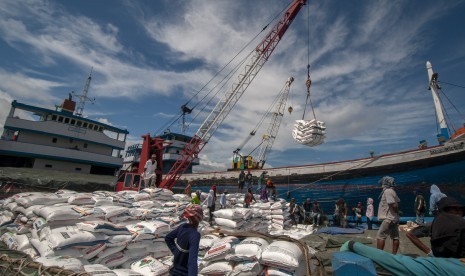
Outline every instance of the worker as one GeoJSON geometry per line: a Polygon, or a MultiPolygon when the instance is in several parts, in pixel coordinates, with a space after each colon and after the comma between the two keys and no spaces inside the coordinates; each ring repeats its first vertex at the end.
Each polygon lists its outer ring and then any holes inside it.
{"type": "Polygon", "coordinates": [[[380,196],[380,201],[378,211],[378,220],[382,221],[382,222],[377,233],[377,249],[383,250],[385,245],[385,241],[388,236],[390,236],[392,240],[392,253],[396,254],[398,250],[400,241],[399,240],[399,233],[398,226],[400,218],[399,211],[399,204],[400,200],[395,191],[394,188],[396,186],[396,182],[394,178],[389,176],[385,176],[380,179],[378,183],[382,186],[383,190],[380,196]]]}
{"type": "Polygon", "coordinates": [[[189,181],[184,191],[184,194],[188,196],[191,195],[192,191],[192,181],[189,181]]]}
{"type": "Polygon", "coordinates": [[[227,200],[226,196],[228,192],[226,191],[228,190],[224,190],[220,197],[220,209],[222,209],[226,208],[226,200],[227,200]]]}
{"type": "Polygon", "coordinates": [[[243,170],[241,170],[241,171],[238,178],[238,192],[242,192],[243,188],[244,188],[245,180],[245,174],[243,170]]]}
{"type": "Polygon", "coordinates": [[[145,163],[143,175],[146,187],[154,187],[156,182],[156,176],[155,171],[157,167],[157,162],[156,158],[157,158],[156,154],[152,154],[150,159],[145,163]]]}
{"type": "Polygon", "coordinates": [[[211,226],[213,222],[213,212],[215,211],[215,207],[216,199],[214,194],[214,190],[210,189],[209,193],[202,205],[206,204],[207,207],[209,211],[209,222],[211,226]]]}
{"type": "Polygon", "coordinates": [[[165,238],[165,242],[174,256],[172,269],[170,271],[170,275],[177,275],[198,276],[198,255],[200,239],[200,234],[197,230],[199,224],[203,217],[203,211],[200,205],[193,204],[186,207],[182,216],[188,219],[188,223],[182,224],[174,230],[169,233],[165,238]]]}
{"type": "Polygon", "coordinates": [[[264,180],[265,174],[266,176],[267,171],[263,171],[258,178],[257,183],[258,186],[256,191],[259,192],[261,192],[262,187],[262,183],[264,180]]]}
{"type": "Polygon", "coordinates": [[[253,176],[250,171],[249,169],[248,172],[246,176],[245,177],[246,188],[248,189],[252,188],[253,182],[253,176]]]}
{"type": "Polygon", "coordinates": [[[200,205],[201,203],[201,202],[197,194],[198,193],[192,193],[191,196],[191,201],[189,201],[193,204],[195,204],[200,205]]]}
{"type": "Polygon", "coordinates": [[[253,195],[253,193],[251,188],[249,188],[246,193],[244,199],[244,208],[249,208],[253,199],[254,202],[256,202],[256,200],[253,195]]]}

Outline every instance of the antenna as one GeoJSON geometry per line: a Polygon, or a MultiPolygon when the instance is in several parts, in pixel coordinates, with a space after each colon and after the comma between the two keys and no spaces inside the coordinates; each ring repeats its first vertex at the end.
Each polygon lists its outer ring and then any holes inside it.
{"type": "MultiPolygon", "coordinates": [[[[88,101],[92,103],[92,105],[95,100],[95,98],[90,98],[87,96],[89,89],[92,76],[93,67],[91,67],[91,70],[89,75],[87,79],[86,80],[84,88],[81,93],[80,95],[75,95],[79,100],[78,106],[77,107],[75,113],[76,116],[82,116],[84,109],[84,108],[86,101],[88,101]]],[[[72,92],[73,94],[75,93],[73,92],[72,92]]]]}

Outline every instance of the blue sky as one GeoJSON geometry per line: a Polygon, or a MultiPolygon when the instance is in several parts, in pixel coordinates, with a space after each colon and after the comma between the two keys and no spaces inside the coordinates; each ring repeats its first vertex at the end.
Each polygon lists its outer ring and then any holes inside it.
{"type": "MultiPolygon", "coordinates": [[[[433,146],[437,129],[432,98],[427,88],[426,60],[430,61],[442,81],[465,86],[465,1],[369,1],[332,1],[311,1],[302,9],[273,54],[235,107],[201,153],[201,165],[196,170],[221,170],[230,166],[232,152],[255,126],[290,76],[296,78],[291,88],[293,113],[285,115],[267,163],[271,167],[319,163],[366,157],[370,151],[380,154],[415,148],[420,140],[426,139],[433,146]],[[302,117],[306,91],[305,87],[308,45],[310,50],[313,101],[317,118],[327,124],[327,138],[325,144],[312,148],[296,144],[291,135],[294,121],[302,117]],[[310,44],[306,42],[310,32],[310,44]]],[[[285,7],[291,0],[219,0],[89,1],[2,0],[0,4],[0,122],[2,126],[12,100],[52,108],[72,91],[80,92],[92,66],[93,76],[89,96],[97,98],[94,104],[86,104],[84,115],[130,131],[128,144],[139,142],[142,134],[159,130],[201,88],[268,23],[270,19],[285,7]]],[[[465,89],[443,84],[443,90],[460,112],[465,113],[465,89]]],[[[465,117],[454,110],[449,102],[444,102],[455,128],[461,127],[465,117]]],[[[201,113],[190,126],[187,134],[194,134],[206,113],[201,113]]],[[[259,144],[260,134],[243,149],[245,154],[259,144]]],[[[253,40],[249,52],[261,40],[253,40]]],[[[314,116],[307,110],[306,120],[314,116]]],[[[175,124],[170,130],[180,132],[175,124]]]]}

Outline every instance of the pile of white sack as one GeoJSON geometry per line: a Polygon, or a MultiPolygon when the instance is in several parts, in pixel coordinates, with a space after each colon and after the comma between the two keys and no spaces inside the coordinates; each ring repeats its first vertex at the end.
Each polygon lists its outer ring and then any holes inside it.
{"type": "MultiPolygon", "coordinates": [[[[206,235],[201,238],[200,245],[201,251],[204,255],[199,265],[199,275],[205,275],[254,276],[258,275],[281,276],[295,275],[298,276],[306,275],[306,267],[307,263],[300,247],[293,242],[273,239],[269,240],[259,237],[248,237],[244,239],[240,239],[234,236],[228,236],[221,238],[214,235],[206,235]]],[[[314,250],[309,247],[309,253],[314,255],[314,250]]]]}
{"type": "MultiPolygon", "coordinates": [[[[0,203],[0,239],[8,248],[25,252],[36,261],[48,266],[55,266],[78,272],[87,272],[106,276],[123,275],[167,275],[172,265],[172,255],[164,240],[165,235],[186,221],[179,218],[190,200],[187,196],[175,194],[166,189],[148,188],[140,192],[130,191],[114,192],[98,191],[91,193],[81,193],[65,190],[54,193],[33,192],[16,194],[0,203]]],[[[259,202],[252,204],[250,208],[242,208],[243,194],[229,194],[227,198],[227,209],[215,210],[213,227],[202,221],[198,231],[202,234],[199,253],[202,275],[260,275],[268,268],[268,275],[301,275],[299,266],[290,261],[284,264],[262,257],[268,247],[272,256],[285,253],[272,251],[271,245],[261,240],[240,239],[235,237],[220,237],[212,234],[215,230],[242,231],[253,230],[268,234],[279,235],[285,234],[297,239],[310,234],[314,231],[311,227],[301,225],[290,227],[289,212],[289,204],[281,199],[274,202],[259,202]],[[219,243],[223,243],[223,249],[212,252],[211,248],[219,243]],[[284,269],[292,274],[281,274],[272,270],[280,271],[284,269]],[[229,259],[218,256],[226,250],[229,259]],[[222,259],[223,263],[218,263],[217,259],[222,259]],[[225,267],[225,272],[217,272],[225,267]]],[[[300,260],[302,252],[294,254],[293,259],[300,260]]],[[[204,221],[208,221],[208,211],[204,205],[205,216],[204,221]]],[[[295,249],[290,248],[286,254],[295,249]]]]}
{"type": "Polygon", "coordinates": [[[311,147],[319,145],[324,143],[325,136],[326,130],[325,123],[321,121],[317,121],[315,118],[311,120],[296,120],[293,131],[292,130],[292,135],[295,140],[300,143],[311,147]]]}

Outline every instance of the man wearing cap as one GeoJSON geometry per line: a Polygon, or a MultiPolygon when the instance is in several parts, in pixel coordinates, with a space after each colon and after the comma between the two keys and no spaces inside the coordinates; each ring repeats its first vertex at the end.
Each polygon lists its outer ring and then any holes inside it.
{"type": "Polygon", "coordinates": [[[200,234],[197,230],[199,223],[203,218],[203,211],[201,205],[193,204],[186,207],[182,216],[188,219],[188,223],[181,224],[181,225],[171,232],[165,237],[165,242],[174,256],[173,262],[173,266],[170,271],[170,275],[175,275],[198,276],[198,255],[200,238],[200,234]]]}
{"type": "Polygon", "coordinates": [[[146,161],[144,168],[144,179],[146,187],[153,187],[155,186],[156,178],[155,169],[156,171],[157,165],[156,154],[152,154],[151,157],[152,158],[146,161]]]}
{"type": "Polygon", "coordinates": [[[394,178],[389,176],[385,176],[380,179],[378,183],[382,186],[383,190],[380,196],[380,201],[378,211],[378,220],[383,220],[377,233],[377,248],[383,250],[385,245],[385,241],[388,236],[390,236],[392,240],[392,253],[395,254],[397,253],[399,246],[399,234],[398,225],[400,217],[399,214],[399,205],[400,200],[397,195],[394,189],[396,182],[394,178]]]}

